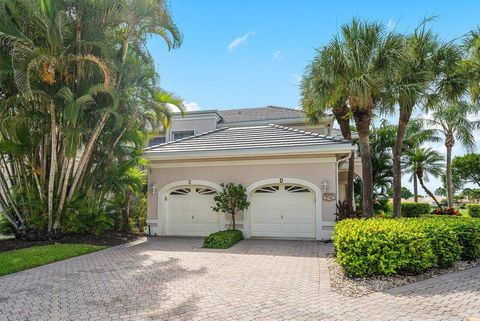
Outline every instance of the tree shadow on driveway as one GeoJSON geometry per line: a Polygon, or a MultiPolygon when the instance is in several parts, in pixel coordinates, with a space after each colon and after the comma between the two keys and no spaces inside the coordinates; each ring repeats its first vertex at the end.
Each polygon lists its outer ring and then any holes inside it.
{"type": "Polygon", "coordinates": [[[333,247],[331,243],[312,240],[291,240],[269,239],[245,239],[228,249],[207,249],[202,247],[203,239],[194,237],[147,237],[146,242],[142,245],[152,251],[177,252],[202,252],[228,254],[255,255],[270,256],[278,256],[316,258],[320,257],[324,258],[327,253],[333,252],[333,247]]]}
{"type": "Polygon", "coordinates": [[[184,317],[193,316],[196,312],[198,298],[192,293],[190,284],[195,284],[196,280],[206,273],[206,267],[196,269],[187,268],[181,264],[179,258],[172,257],[152,260],[150,255],[128,249],[128,247],[120,246],[90,254],[9,275],[0,279],[0,313],[6,315],[12,320],[31,320],[39,318],[54,320],[77,320],[84,316],[111,318],[128,315],[143,316],[154,319],[167,319],[175,315],[184,317]]]}

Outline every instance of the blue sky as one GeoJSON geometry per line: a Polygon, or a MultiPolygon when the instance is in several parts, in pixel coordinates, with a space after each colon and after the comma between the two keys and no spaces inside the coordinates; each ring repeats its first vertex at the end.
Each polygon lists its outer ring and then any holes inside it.
{"type": "MultiPolygon", "coordinates": [[[[179,49],[168,51],[161,39],[156,37],[149,41],[148,46],[155,60],[156,66],[161,78],[161,86],[167,90],[172,91],[184,99],[190,109],[219,109],[276,105],[297,108],[299,100],[299,80],[306,66],[315,54],[315,50],[328,42],[342,24],[347,23],[355,16],[365,19],[383,21],[388,27],[403,32],[411,31],[425,16],[438,16],[431,26],[444,40],[456,39],[480,25],[478,14],[480,10],[480,0],[451,1],[441,0],[366,1],[250,0],[170,0],[171,12],[184,36],[184,42],[179,49]]],[[[457,147],[455,153],[462,153],[461,148],[457,147]]]]}

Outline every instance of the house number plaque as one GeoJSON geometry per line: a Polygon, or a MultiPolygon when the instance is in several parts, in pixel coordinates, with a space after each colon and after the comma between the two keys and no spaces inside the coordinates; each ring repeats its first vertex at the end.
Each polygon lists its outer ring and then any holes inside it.
{"type": "Polygon", "coordinates": [[[323,200],[326,201],[334,201],[336,197],[335,193],[325,193],[327,192],[323,193],[323,200]]]}

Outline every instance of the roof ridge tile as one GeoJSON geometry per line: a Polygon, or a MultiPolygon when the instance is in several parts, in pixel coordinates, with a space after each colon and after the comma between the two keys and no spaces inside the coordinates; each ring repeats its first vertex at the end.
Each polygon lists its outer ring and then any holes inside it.
{"type": "Polygon", "coordinates": [[[274,108],[287,110],[294,111],[298,111],[302,112],[302,110],[301,109],[297,109],[289,107],[282,106],[268,105],[265,107],[274,108]]]}
{"type": "Polygon", "coordinates": [[[325,135],[318,133],[308,132],[304,130],[299,129],[275,124],[269,124],[269,126],[277,128],[288,131],[301,133],[302,134],[310,136],[323,138],[326,139],[337,142],[348,142],[350,141],[342,138],[326,135],[325,135]]]}

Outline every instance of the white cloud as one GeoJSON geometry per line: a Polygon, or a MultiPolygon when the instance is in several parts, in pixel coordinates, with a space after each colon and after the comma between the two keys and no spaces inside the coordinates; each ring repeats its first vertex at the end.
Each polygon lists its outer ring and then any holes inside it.
{"type": "Polygon", "coordinates": [[[184,100],[183,104],[187,111],[196,111],[201,109],[201,108],[198,103],[194,101],[190,102],[185,102],[184,100]]]}
{"type": "Polygon", "coordinates": [[[388,19],[390,20],[388,21],[386,27],[388,31],[393,31],[396,27],[397,26],[397,22],[392,19],[388,19]]]}
{"type": "Polygon", "coordinates": [[[228,46],[228,50],[231,51],[232,51],[237,47],[241,45],[246,44],[248,40],[250,37],[255,35],[255,32],[252,31],[247,33],[246,34],[231,41],[229,45],[228,46]]]}
{"type": "Polygon", "coordinates": [[[293,76],[293,78],[296,83],[300,83],[302,80],[302,75],[298,74],[299,73],[294,73],[293,76]]]}
{"type": "Polygon", "coordinates": [[[283,59],[283,52],[280,50],[273,52],[272,58],[273,60],[282,61],[283,59]]]}

